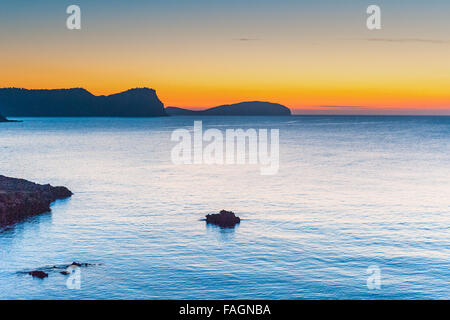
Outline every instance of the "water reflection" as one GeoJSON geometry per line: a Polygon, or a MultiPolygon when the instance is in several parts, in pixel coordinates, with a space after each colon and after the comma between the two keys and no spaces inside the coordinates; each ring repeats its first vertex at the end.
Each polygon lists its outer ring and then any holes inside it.
{"type": "Polygon", "coordinates": [[[218,226],[213,224],[207,223],[205,223],[207,232],[208,235],[212,235],[216,237],[219,240],[224,241],[228,241],[234,238],[235,234],[235,232],[239,230],[239,224],[238,224],[233,227],[228,227],[226,228],[218,226]]]}
{"type": "Polygon", "coordinates": [[[38,226],[42,226],[45,224],[51,224],[52,218],[52,212],[49,211],[35,216],[29,217],[19,222],[0,228],[0,233],[7,238],[17,237],[28,229],[34,227],[38,226]]]}

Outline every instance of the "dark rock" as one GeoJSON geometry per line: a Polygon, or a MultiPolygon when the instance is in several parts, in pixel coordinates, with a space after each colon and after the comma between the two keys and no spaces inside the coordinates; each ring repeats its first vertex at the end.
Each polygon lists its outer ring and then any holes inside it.
{"type": "Polygon", "coordinates": [[[224,228],[230,228],[235,226],[235,225],[240,223],[240,218],[236,216],[233,212],[224,210],[223,210],[218,214],[208,214],[206,217],[206,222],[208,223],[217,225],[224,228]]]}
{"type": "Polygon", "coordinates": [[[0,123],[5,122],[22,122],[20,121],[14,120],[10,120],[0,114],[0,123]]]}
{"type": "Polygon", "coordinates": [[[43,279],[48,277],[48,274],[47,273],[42,271],[36,270],[37,271],[33,271],[29,272],[29,276],[30,275],[34,278],[36,278],[43,279]]]}
{"type": "Polygon", "coordinates": [[[165,109],[168,114],[172,116],[180,115],[181,116],[225,116],[290,116],[291,112],[289,108],[280,104],[266,102],[254,101],[252,102],[243,102],[230,105],[224,105],[204,110],[197,111],[174,107],[168,107],[165,109]]]}
{"type": "Polygon", "coordinates": [[[68,266],[75,266],[80,267],[84,265],[87,266],[87,264],[78,263],[76,262],[72,262],[72,264],[68,266]]]}
{"type": "Polygon", "coordinates": [[[41,185],[25,180],[6,177],[0,175],[0,226],[10,225],[28,217],[51,211],[50,208],[50,204],[55,201],[60,199],[64,199],[72,196],[72,192],[64,187],[54,187],[50,185],[41,185]]]}
{"type": "Polygon", "coordinates": [[[64,275],[70,275],[71,273],[68,268],[83,267],[99,266],[103,264],[101,263],[81,263],[73,262],[70,264],[52,265],[48,266],[44,266],[37,268],[33,271],[27,270],[19,271],[16,273],[23,275],[31,275],[34,277],[38,278],[42,277],[44,278],[48,276],[49,274],[54,273],[58,273],[64,275]]]}
{"type": "Polygon", "coordinates": [[[0,110],[2,114],[8,117],[15,116],[22,117],[143,117],[166,116],[163,103],[159,99],[155,90],[148,88],[141,88],[131,89],[124,92],[106,96],[96,96],[82,88],[46,90],[31,90],[15,88],[2,88],[0,91],[0,110]]]}

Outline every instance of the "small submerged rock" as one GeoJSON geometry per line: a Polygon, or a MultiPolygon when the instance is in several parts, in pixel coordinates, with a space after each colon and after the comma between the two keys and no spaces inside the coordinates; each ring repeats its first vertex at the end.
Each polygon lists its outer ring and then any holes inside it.
{"type": "MultiPolygon", "coordinates": [[[[72,264],[67,267],[73,266],[80,267],[83,265],[82,263],[72,262],[72,264]]],[[[83,264],[86,265],[88,264],[83,264]]]]}
{"type": "Polygon", "coordinates": [[[72,270],[77,268],[86,267],[94,265],[95,264],[83,263],[73,262],[69,265],[64,266],[66,270],[65,271],[61,271],[60,274],[65,275],[70,275],[71,273],[72,272],[68,270],[72,270]]]}
{"type": "Polygon", "coordinates": [[[72,262],[70,265],[66,266],[66,268],[71,267],[86,267],[98,265],[99,264],[86,263],[72,262]]]}
{"type": "Polygon", "coordinates": [[[23,121],[14,120],[10,120],[0,114],[0,123],[3,122],[21,122],[23,121]]]}
{"type": "Polygon", "coordinates": [[[31,275],[34,278],[43,279],[48,277],[48,273],[38,270],[34,270],[36,271],[32,271],[27,274],[31,275]]]}
{"type": "Polygon", "coordinates": [[[231,228],[240,223],[240,218],[236,216],[234,212],[223,210],[218,214],[208,214],[206,217],[206,222],[208,223],[217,225],[224,228],[231,228]]]}
{"type": "Polygon", "coordinates": [[[71,275],[71,269],[76,268],[96,266],[102,265],[102,263],[85,263],[73,262],[70,264],[55,265],[45,266],[41,267],[33,271],[18,271],[17,274],[25,274],[30,275],[34,278],[42,279],[46,278],[51,274],[57,272],[63,275],[71,275]]]}

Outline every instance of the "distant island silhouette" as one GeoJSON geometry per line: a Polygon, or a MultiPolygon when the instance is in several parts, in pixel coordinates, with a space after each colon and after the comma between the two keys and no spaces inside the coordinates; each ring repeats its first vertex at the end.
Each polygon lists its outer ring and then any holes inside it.
{"type": "Polygon", "coordinates": [[[163,103],[158,98],[155,90],[147,88],[140,88],[132,89],[116,94],[105,96],[96,96],[82,88],[65,89],[43,90],[32,90],[16,88],[4,88],[0,90],[0,113],[7,117],[107,117],[145,117],[166,116],[163,103]]]}
{"type": "Polygon", "coordinates": [[[274,103],[257,101],[250,102],[244,102],[228,105],[223,105],[204,110],[197,111],[175,107],[168,107],[165,109],[167,113],[172,116],[194,116],[198,115],[207,116],[290,116],[291,112],[290,109],[283,105],[274,103]]]}

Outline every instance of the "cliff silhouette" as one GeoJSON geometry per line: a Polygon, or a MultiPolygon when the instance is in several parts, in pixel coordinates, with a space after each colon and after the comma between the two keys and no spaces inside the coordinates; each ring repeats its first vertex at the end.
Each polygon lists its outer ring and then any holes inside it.
{"type": "Polygon", "coordinates": [[[228,105],[219,106],[204,110],[198,111],[174,107],[167,107],[166,111],[169,115],[176,116],[184,115],[185,116],[199,115],[206,116],[290,116],[291,112],[289,108],[280,104],[267,102],[253,101],[251,102],[244,102],[228,105]]]}
{"type": "Polygon", "coordinates": [[[83,88],[44,90],[33,90],[14,88],[4,88],[0,90],[0,111],[4,116],[25,117],[134,117],[143,117],[166,116],[163,103],[159,99],[155,90],[147,88],[140,88],[132,89],[116,94],[105,96],[95,96],[83,88]]]}

